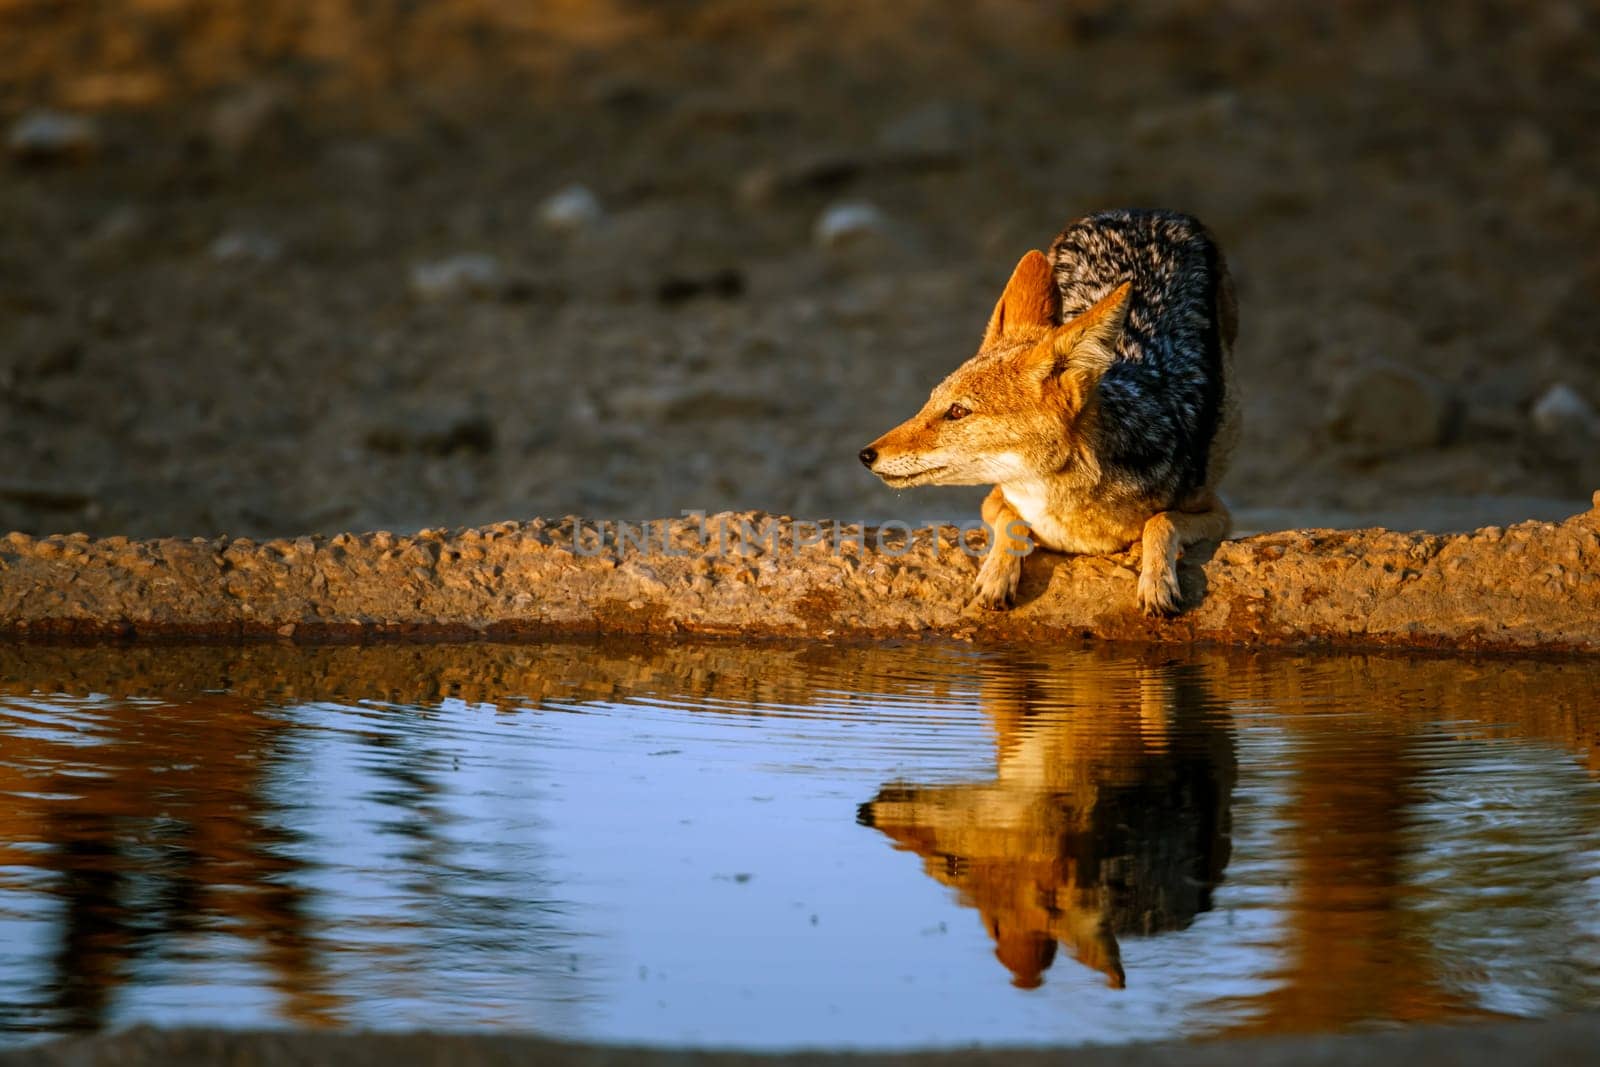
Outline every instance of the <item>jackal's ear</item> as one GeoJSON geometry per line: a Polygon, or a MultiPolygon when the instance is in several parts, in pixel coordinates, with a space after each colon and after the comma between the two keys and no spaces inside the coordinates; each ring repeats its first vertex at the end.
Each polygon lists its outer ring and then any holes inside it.
{"type": "Polygon", "coordinates": [[[1062,370],[1064,382],[1074,394],[1077,406],[1082,406],[1098,381],[1115,359],[1117,342],[1125,326],[1132,283],[1124,282],[1081,315],[1058,328],[1051,341],[1056,367],[1062,370]]]}
{"type": "Polygon", "coordinates": [[[984,348],[1004,337],[1037,334],[1039,330],[1054,327],[1060,312],[1060,295],[1053,276],[1053,269],[1045,254],[1032,249],[1021,258],[994,309],[982,342],[984,348]]]}

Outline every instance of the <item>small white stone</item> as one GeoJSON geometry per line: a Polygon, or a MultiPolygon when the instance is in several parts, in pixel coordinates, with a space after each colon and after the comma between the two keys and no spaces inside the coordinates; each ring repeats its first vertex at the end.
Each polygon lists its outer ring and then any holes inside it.
{"type": "Polygon", "coordinates": [[[1600,417],[1586,399],[1568,384],[1557,382],[1548,387],[1535,402],[1529,413],[1535,427],[1540,433],[1553,436],[1571,433],[1600,436],[1600,417]]]}
{"type": "Polygon", "coordinates": [[[576,232],[593,227],[604,218],[604,210],[597,196],[588,187],[574,183],[545,198],[538,210],[539,220],[544,227],[554,231],[566,233],[576,232]]]}
{"type": "Polygon", "coordinates": [[[209,254],[213,261],[220,263],[272,263],[279,259],[283,250],[282,242],[270,235],[254,231],[234,230],[219,235],[210,245],[209,254]]]}
{"type": "Polygon", "coordinates": [[[453,299],[468,296],[492,296],[504,286],[504,273],[498,259],[490,255],[479,253],[465,253],[440,260],[413,265],[409,284],[414,295],[425,300],[453,299]]]}
{"type": "Polygon", "coordinates": [[[826,249],[838,249],[887,236],[889,228],[888,220],[881,210],[871,203],[856,201],[846,201],[833,204],[824,210],[814,225],[813,236],[816,245],[826,249]]]}
{"type": "Polygon", "coordinates": [[[99,149],[100,139],[96,125],[88,117],[41,109],[24,114],[12,127],[7,140],[8,149],[17,159],[37,161],[87,157],[99,149]]]}

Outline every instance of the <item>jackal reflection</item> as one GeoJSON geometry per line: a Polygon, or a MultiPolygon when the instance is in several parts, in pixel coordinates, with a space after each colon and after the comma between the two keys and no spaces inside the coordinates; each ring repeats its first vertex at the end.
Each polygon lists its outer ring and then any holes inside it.
{"type": "Polygon", "coordinates": [[[891,781],[858,810],[858,823],[879,829],[900,848],[922,856],[927,874],[958,891],[961,903],[977,909],[1015,986],[1037,988],[1061,944],[1079,962],[1102,973],[1114,989],[1126,984],[1118,937],[1182,929],[1207,909],[1230,855],[1230,805],[1235,775],[1235,748],[1197,665],[1153,665],[1129,676],[1108,674],[1087,655],[1078,663],[989,662],[985,666],[980,699],[996,730],[997,774],[992,781],[925,785],[891,781]]]}

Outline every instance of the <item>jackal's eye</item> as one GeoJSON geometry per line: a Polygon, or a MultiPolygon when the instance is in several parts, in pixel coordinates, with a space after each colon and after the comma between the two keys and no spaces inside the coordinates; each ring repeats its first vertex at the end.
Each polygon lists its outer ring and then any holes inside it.
{"type": "Polygon", "coordinates": [[[971,414],[970,409],[960,403],[956,403],[951,405],[945,414],[945,419],[953,421],[963,418],[971,414]]]}

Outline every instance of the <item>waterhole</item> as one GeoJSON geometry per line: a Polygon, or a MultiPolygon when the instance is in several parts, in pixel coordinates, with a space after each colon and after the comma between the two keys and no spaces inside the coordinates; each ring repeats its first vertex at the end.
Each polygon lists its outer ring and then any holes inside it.
{"type": "Polygon", "coordinates": [[[1061,1044],[1358,1028],[1472,1018],[1545,1016],[1600,1006],[1600,665],[1578,662],[923,645],[871,647],[586,643],[539,645],[174,648],[0,647],[0,1043],[138,1024],[509,1031],[666,1046],[895,1048],[985,1044],[1061,1044]]]}

